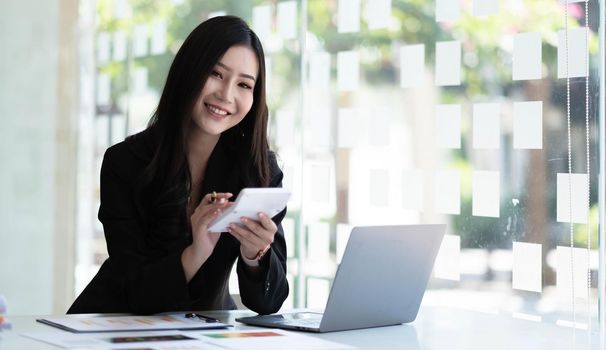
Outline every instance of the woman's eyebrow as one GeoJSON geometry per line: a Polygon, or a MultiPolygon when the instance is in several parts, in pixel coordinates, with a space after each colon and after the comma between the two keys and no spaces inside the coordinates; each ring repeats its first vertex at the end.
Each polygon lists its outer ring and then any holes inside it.
{"type": "MultiPolygon", "coordinates": [[[[251,75],[243,73],[240,73],[239,76],[250,79],[254,82],[256,81],[255,77],[251,75]]],[[[226,65],[221,62],[217,62],[217,65],[231,72],[233,69],[226,65]]]]}

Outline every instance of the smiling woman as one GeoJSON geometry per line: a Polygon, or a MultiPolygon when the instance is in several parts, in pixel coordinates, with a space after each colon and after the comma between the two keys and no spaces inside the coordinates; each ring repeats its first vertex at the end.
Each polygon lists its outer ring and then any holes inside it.
{"type": "Polygon", "coordinates": [[[201,24],[188,36],[173,61],[156,111],[145,130],[108,149],[105,154],[101,171],[101,201],[99,219],[103,225],[109,256],[94,278],[73,304],[68,313],[124,312],[145,314],[168,311],[193,310],[234,309],[235,305],[229,294],[229,275],[236,259],[240,292],[244,305],[259,313],[271,313],[278,310],[288,295],[288,284],[286,278],[286,249],[281,222],[286,210],[271,219],[263,213],[253,218],[242,218],[242,225],[231,226],[229,233],[208,233],[208,224],[232,203],[228,201],[244,187],[280,187],[283,176],[268,145],[264,53],[257,36],[240,18],[230,16],[212,18],[201,24]]]}

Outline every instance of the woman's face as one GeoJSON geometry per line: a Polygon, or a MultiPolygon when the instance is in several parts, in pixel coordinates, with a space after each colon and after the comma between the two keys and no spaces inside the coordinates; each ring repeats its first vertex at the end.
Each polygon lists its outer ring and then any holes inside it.
{"type": "Polygon", "coordinates": [[[250,47],[237,45],[228,49],[215,65],[202,90],[194,107],[192,121],[203,133],[211,135],[218,135],[239,123],[251,109],[254,97],[254,89],[259,68],[255,53],[250,47]]]}

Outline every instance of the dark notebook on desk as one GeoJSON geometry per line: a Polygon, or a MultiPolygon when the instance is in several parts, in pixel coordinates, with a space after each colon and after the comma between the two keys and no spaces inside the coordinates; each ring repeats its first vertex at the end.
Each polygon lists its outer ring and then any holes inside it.
{"type": "Polygon", "coordinates": [[[337,271],[324,313],[303,312],[238,318],[235,320],[249,325],[317,332],[325,332],[385,326],[411,322],[416,318],[446,227],[445,225],[406,225],[402,226],[387,226],[355,227],[352,231],[342,260],[337,271]]]}

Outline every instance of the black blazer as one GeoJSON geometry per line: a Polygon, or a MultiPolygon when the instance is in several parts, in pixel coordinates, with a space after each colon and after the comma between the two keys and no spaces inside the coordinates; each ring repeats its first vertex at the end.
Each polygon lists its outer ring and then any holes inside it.
{"type": "MultiPolygon", "coordinates": [[[[229,294],[228,286],[230,273],[236,259],[239,287],[243,304],[257,313],[264,314],[276,312],[281,306],[289,291],[286,275],[286,246],[281,221],[286,213],[286,209],[273,219],[279,227],[270,249],[260,262],[261,274],[251,274],[240,257],[240,246],[238,241],[226,232],[222,234],[212,254],[187,284],[181,262],[181,253],[192,241],[191,230],[186,215],[186,204],[182,201],[163,201],[161,205],[148,199],[155,189],[148,189],[145,194],[137,190],[142,170],[150,163],[155,143],[154,137],[148,129],[109,148],[105,153],[101,170],[101,201],[98,217],[103,225],[109,256],[95,276],[69,309],[67,313],[124,313],[147,314],[170,311],[236,309],[235,304],[229,294]]],[[[242,188],[249,185],[236,166],[230,145],[221,137],[209,159],[202,187],[202,193],[219,192],[230,192],[237,195],[242,188]]],[[[280,187],[283,175],[272,152],[270,156],[270,187],[280,187]]]]}

